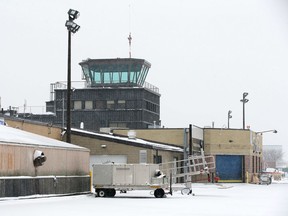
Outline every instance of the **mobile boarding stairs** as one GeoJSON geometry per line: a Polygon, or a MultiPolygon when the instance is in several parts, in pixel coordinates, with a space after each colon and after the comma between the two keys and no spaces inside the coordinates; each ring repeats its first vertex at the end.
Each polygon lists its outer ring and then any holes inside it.
{"type": "Polygon", "coordinates": [[[200,155],[194,155],[190,156],[186,159],[173,161],[172,162],[164,163],[160,164],[161,170],[166,174],[169,179],[169,192],[172,196],[172,191],[180,189],[182,194],[192,194],[192,176],[202,176],[207,177],[208,181],[209,181],[211,173],[215,173],[215,161],[214,156],[205,156],[203,151],[200,155]],[[179,182],[184,182],[184,186],[177,186],[179,182]]]}

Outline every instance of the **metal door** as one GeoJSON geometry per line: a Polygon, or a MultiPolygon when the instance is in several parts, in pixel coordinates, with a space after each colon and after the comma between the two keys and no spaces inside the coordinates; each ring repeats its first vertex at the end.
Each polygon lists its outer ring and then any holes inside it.
{"type": "Polygon", "coordinates": [[[230,182],[242,182],[242,176],[243,160],[243,156],[241,155],[217,155],[216,158],[216,172],[219,177],[220,177],[220,181],[225,182],[225,181],[230,182]]]}

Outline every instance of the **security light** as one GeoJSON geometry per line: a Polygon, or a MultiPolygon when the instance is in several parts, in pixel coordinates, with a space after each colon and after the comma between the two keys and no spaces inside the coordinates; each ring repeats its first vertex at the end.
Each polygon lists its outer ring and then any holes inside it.
{"type": "Polygon", "coordinates": [[[80,15],[80,13],[76,10],[71,9],[68,11],[69,19],[69,20],[73,20],[78,18],[80,15]]]}
{"type": "Polygon", "coordinates": [[[72,21],[71,20],[67,20],[65,24],[66,28],[67,26],[68,31],[73,32],[71,33],[76,33],[80,28],[81,27],[72,21]]]}

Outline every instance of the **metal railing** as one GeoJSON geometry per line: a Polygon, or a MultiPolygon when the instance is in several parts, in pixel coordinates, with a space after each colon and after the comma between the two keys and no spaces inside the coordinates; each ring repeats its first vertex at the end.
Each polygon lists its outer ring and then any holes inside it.
{"type": "MultiPolygon", "coordinates": [[[[51,101],[55,100],[55,89],[61,89],[66,90],[67,88],[67,81],[59,81],[55,83],[51,83],[50,86],[50,101],[51,101]]],[[[71,84],[71,89],[83,88],[87,88],[87,84],[86,81],[72,81],[71,84]]]]}
{"type": "MultiPolygon", "coordinates": [[[[55,89],[67,89],[67,81],[58,81],[58,82],[50,84],[50,101],[54,101],[55,99],[55,89]]],[[[88,85],[86,81],[72,81],[71,83],[72,89],[84,88],[88,88],[88,85]]],[[[159,94],[159,88],[145,81],[143,87],[158,94],[159,94]]]]}
{"type": "Polygon", "coordinates": [[[187,178],[192,176],[197,175],[213,172],[215,169],[215,161],[214,156],[206,156],[201,155],[197,156],[189,156],[188,159],[178,160],[160,164],[161,171],[169,177],[171,176],[172,178],[172,182],[176,182],[177,177],[178,178],[185,177],[187,178]]]}
{"type": "Polygon", "coordinates": [[[159,88],[147,82],[144,82],[144,83],[143,87],[152,91],[158,94],[159,94],[159,88]]]}

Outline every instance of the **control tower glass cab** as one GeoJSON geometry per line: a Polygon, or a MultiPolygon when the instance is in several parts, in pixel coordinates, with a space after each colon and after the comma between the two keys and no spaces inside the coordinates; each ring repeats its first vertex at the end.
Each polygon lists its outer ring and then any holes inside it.
{"type": "Polygon", "coordinates": [[[144,85],[147,75],[151,65],[150,63],[143,59],[127,58],[118,58],[114,59],[88,59],[83,61],[79,64],[81,65],[86,82],[88,87],[132,87],[136,86],[140,87],[144,85]]]}

